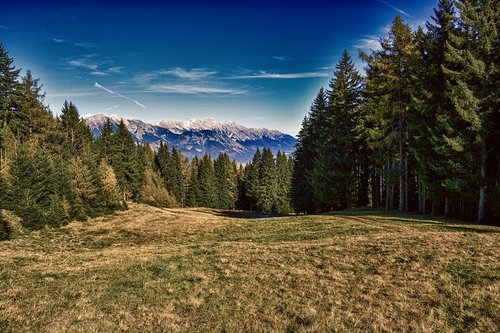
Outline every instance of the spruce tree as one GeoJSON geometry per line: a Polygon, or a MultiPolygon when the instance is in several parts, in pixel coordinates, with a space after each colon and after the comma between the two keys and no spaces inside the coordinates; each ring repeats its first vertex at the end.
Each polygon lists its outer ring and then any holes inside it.
{"type": "Polygon", "coordinates": [[[457,1],[457,6],[460,12],[459,31],[452,34],[451,41],[446,44],[445,58],[452,65],[444,69],[447,80],[447,88],[446,95],[452,101],[454,119],[450,125],[453,129],[450,134],[446,136],[446,141],[459,157],[454,161],[459,163],[463,176],[460,183],[455,179],[449,179],[447,185],[459,189],[460,193],[466,193],[475,188],[477,207],[477,214],[473,214],[479,223],[485,219],[487,208],[487,191],[498,182],[498,148],[488,145],[498,140],[498,131],[497,114],[500,106],[498,88],[498,50],[498,26],[499,16],[498,3],[490,0],[478,1],[457,1]]]}
{"type": "Polygon", "coordinates": [[[245,183],[246,195],[249,201],[249,209],[251,210],[255,209],[257,205],[258,195],[259,180],[260,170],[261,156],[260,149],[257,149],[250,164],[248,164],[245,170],[245,183]]]}
{"type": "MultiPolygon", "coordinates": [[[[373,126],[370,132],[372,146],[382,150],[382,154],[386,159],[386,176],[388,188],[393,185],[390,176],[391,171],[395,168],[398,180],[399,211],[406,211],[408,207],[409,179],[410,170],[408,140],[408,126],[407,121],[408,115],[411,111],[412,81],[412,75],[417,57],[417,48],[411,28],[397,15],[387,37],[381,40],[381,50],[372,52],[370,56],[361,52],[361,57],[368,63],[367,74],[367,86],[366,91],[371,105],[372,113],[368,116],[373,126]]],[[[387,193],[393,192],[388,189],[387,193]]]]}
{"type": "Polygon", "coordinates": [[[199,168],[199,161],[197,156],[194,156],[191,162],[190,171],[189,184],[187,198],[187,205],[190,207],[197,207],[199,204],[199,178],[198,174],[199,168]]]}
{"type": "Polygon", "coordinates": [[[311,105],[309,114],[303,121],[301,130],[298,135],[294,155],[296,164],[293,173],[293,184],[292,189],[293,205],[297,213],[314,213],[317,209],[314,198],[314,192],[311,180],[313,176],[314,158],[316,154],[316,149],[319,142],[321,130],[325,124],[325,119],[327,111],[327,97],[322,87],[311,105]]]}
{"type": "Polygon", "coordinates": [[[214,162],[214,169],[216,180],[217,198],[216,207],[223,209],[234,209],[237,197],[236,190],[236,174],[228,154],[222,152],[214,162]]]}
{"type": "Polygon", "coordinates": [[[140,162],[136,145],[122,120],[113,136],[112,163],[119,186],[122,193],[123,201],[133,198],[137,195],[142,184],[143,176],[141,173],[141,169],[140,162]]]}
{"type": "Polygon", "coordinates": [[[325,116],[323,122],[319,124],[319,138],[315,145],[312,169],[310,173],[310,181],[314,191],[315,204],[325,210],[349,208],[356,200],[356,155],[357,151],[355,147],[356,137],[355,129],[358,123],[362,82],[361,77],[355,69],[351,58],[345,50],[341,59],[337,65],[334,77],[330,82],[328,96],[328,111],[325,116]]]}
{"type": "Polygon", "coordinates": [[[201,206],[214,208],[215,206],[217,193],[215,176],[213,162],[210,155],[207,152],[199,162],[198,175],[198,187],[199,191],[198,204],[201,206]]]}
{"type": "Polygon", "coordinates": [[[8,123],[18,139],[17,133],[21,131],[21,128],[19,119],[19,115],[15,108],[15,100],[19,84],[18,80],[20,69],[15,69],[13,63],[13,59],[9,57],[8,53],[2,44],[0,44],[0,124],[8,123]]]}
{"type": "Polygon", "coordinates": [[[279,214],[286,214],[290,213],[291,209],[291,187],[293,167],[293,162],[291,163],[285,154],[278,151],[276,159],[277,188],[276,203],[276,212],[279,214]]]}
{"type": "Polygon", "coordinates": [[[259,210],[265,212],[276,212],[276,208],[278,189],[275,159],[269,148],[264,148],[260,162],[258,183],[256,203],[259,210]]]}

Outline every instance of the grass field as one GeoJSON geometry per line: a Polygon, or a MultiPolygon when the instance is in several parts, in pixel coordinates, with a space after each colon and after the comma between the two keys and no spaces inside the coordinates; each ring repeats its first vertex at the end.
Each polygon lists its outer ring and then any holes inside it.
{"type": "Polygon", "coordinates": [[[83,223],[73,223],[61,229],[18,234],[15,239],[0,243],[0,332],[366,332],[498,332],[500,325],[500,228],[462,224],[408,216],[368,212],[355,212],[331,215],[260,218],[251,214],[231,214],[205,209],[159,209],[131,203],[129,211],[83,223]]]}

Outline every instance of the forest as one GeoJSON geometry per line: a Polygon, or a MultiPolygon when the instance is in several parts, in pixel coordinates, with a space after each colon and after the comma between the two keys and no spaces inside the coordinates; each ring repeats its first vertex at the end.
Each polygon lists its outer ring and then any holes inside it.
{"type": "Polygon", "coordinates": [[[97,139],[80,116],[77,105],[66,101],[56,117],[45,103],[42,86],[29,70],[22,76],[4,46],[0,45],[0,239],[8,239],[11,229],[4,216],[6,211],[19,217],[24,228],[33,230],[64,225],[75,219],[80,221],[125,209],[130,200],[160,207],[202,207],[250,210],[277,214],[302,213],[311,214],[360,207],[439,215],[484,223],[497,223],[500,219],[500,105],[499,77],[500,51],[498,34],[499,10],[494,1],[462,1],[440,0],[431,21],[414,31],[398,15],[386,36],[380,39],[380,49],[359,53],[365,65],[363,75],[357,70],[348,51],[343,53],[327,89],[321,88],[302,124],[294,157],[278,152],[276,158],[267,147],[257,151],[251,163],[239,165],[224,152],[215,158],[207,154],[188,160],[181,151],[163,144],[155,152],[147,145],[135,144],[123,121],[114,132],[109,121],[97,139]]]}
{"type": "Polygon", "coordinates": [[[498,32],[500,10],[497,1],[462,1],[440,0],[430,22],[414,31],[399,16],[395,18],[389,32],[380,41],[380,49],[360,53],[366,74],[362,76],[356,69],[349,53],[344,52],[327,89],[320,89],[302,126],[295,154],[296,162],[293,179],[293,202],[296,212],[315,213],[369,205],[378,209],[409,211],[483,222],[499,223],[500,217],[500,94],[499,85],[500,43],[498,32]]]}

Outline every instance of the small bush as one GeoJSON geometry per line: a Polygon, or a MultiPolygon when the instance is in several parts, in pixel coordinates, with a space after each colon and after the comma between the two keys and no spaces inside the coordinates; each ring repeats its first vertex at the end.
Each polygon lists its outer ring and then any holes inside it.
{"type": "Polygon", "coordinates": [[[3,217],[2,213],[0,211],[0,241],[9,239],[11,235],[12,231],[12,229],[9,224],[3,217]]]}

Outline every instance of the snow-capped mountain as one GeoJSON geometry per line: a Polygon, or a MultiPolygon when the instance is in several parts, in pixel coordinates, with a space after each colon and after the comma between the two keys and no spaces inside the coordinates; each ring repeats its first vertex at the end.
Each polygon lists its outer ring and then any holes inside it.
{"type": "Polygon", "coordinates": [[[183,121],[162,120],[157,124],[151,124],[135,119],[128,119],[115,115],[101,114],[89,115],[82,117],[92,130],[95,137],[99,136],[107,119],[109,119],[114,131],[122,119],[135,140],[141,143],[148,143],[155,149],[159,146],[161,141],[165,142],[171,148],[181,149],[187,157],[202,156],[206,151],[215,157],[222,152],[227,152],[231,158],[235,158],[238,162],[243,163],[250,161],[258,148],[269,147],[275,155],[278,150],[290,154],[294,151],[296,139],[292,136],[279,131],[262,128],[248,128],[232,121],[219,122],[212,118],[198,119],[183,121]]]}

